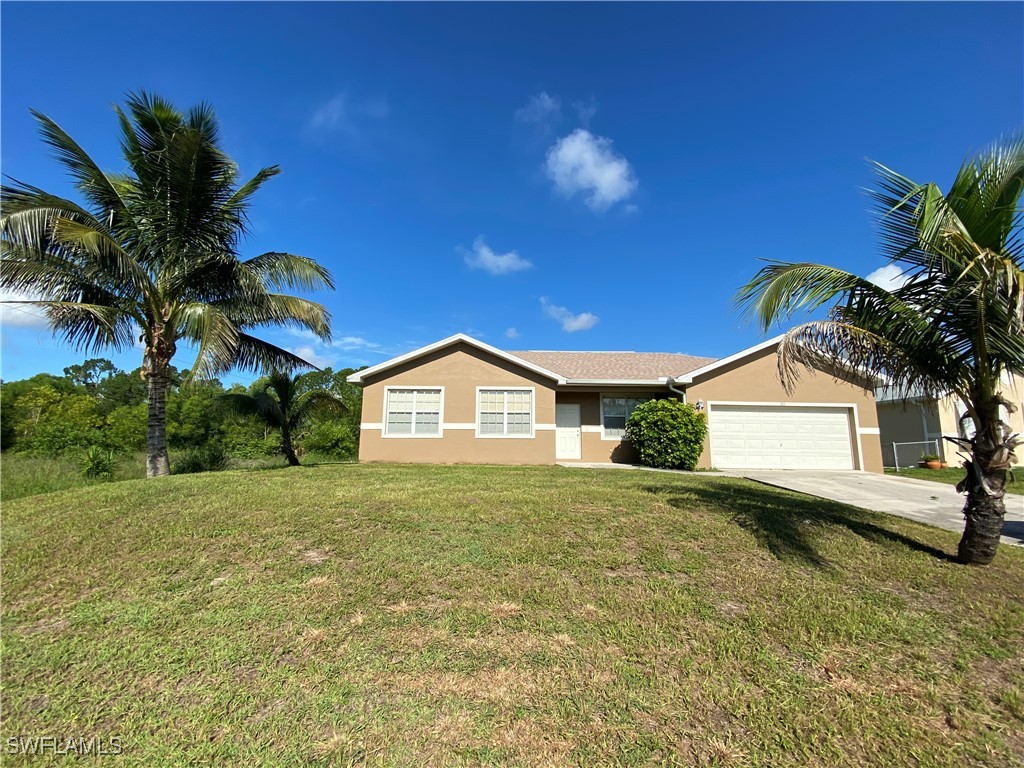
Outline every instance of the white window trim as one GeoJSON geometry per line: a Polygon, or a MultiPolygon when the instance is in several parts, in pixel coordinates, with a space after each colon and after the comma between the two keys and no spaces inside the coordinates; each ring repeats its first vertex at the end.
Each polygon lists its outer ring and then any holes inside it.
{"type": "MultiPolygon", "coordinates": [[[[535,437],[536,426],[535,422],[536,394],[535,387],[508,386],[498,385],[489,385],[487,386],[477,386],[475,396],[475,437],[483,439],[531,439],[535,437]],[[481,416],[481,395],[482,391],[526,391],[531,393],[530,404],[530,432],[522,434],[484,434],[480,432],[481,416]]],[[[507,399],[506,397],[505,410],[505,428],[507,431],[507,399]]]]}
{"type": "MultiPolygon", "coordinates": [[[[381,437],[389,439],[435,439],[443,437],[445,428],[444,419],[445,387],[437,385],[394,385],[385,387],[385,392],[383,400],[383,416],[381,426],[381,437]],[[438,432],[434,434],[388,434],[387,426],[388,422],[388,415],[389,393],[394,390],[440,390],[440,395],[438,421],[438,432]]],[[[414,411],[412,428],[415,429],[415,413],[414,411]]]]}
{"type": "MultiPolygon", "coordinates": [[[[607,436],[604,424],[604,397],[615,397],[629,399],[637,399],[645,396],[649,400],[655,399],[656,393],[629,392],[602,392],[599,394],[600,412],[600,432],[602,441],[615,442],[629,442],[625,436],[607,436]]],[[[626,418],[628,423],[629,413],[626,418]]]]}

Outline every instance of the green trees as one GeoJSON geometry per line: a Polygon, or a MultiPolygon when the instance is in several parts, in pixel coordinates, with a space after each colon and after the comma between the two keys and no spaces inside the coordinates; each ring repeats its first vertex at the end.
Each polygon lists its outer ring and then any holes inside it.
{"type": "MultiPolygon", "coordinates": [[[[3,382],[0,386],[2,449],[47,456],[67,454],[78,461],[85,449],[93,447],[114,453],[120,463],[146,447],[148,413],[145,386],[138,371],[124,372],[101,360],[109,375],[95,387],[88,386],[77,373],[81,366],[70,366],[64,378],[43,373],[24,380],[3,382]]],[[[265,391],[268,379],[259,378],[248,388],[236,383],[227,391],[218,380],[187,381],[172,367],[166,408],[168,445],[175,451],[192,452],[212,446],[234,459],[259,459],[279,453],[282,439],[278,428],[251,414],[239,414],[222,407],[221,396],[227,394],[255,396],[265,391]]],[[[296,454],[304,451],[340,460],[354,460],[358,454],[359,416],[361,409],[361,389],[344,380],[354,369],[333,371],[329,368],[300,376],[297,394],[318,389],[326,390],[347,406],[347,410],[329,409],[310,413],[290,436],[296,454]]]]}
{"type": "Polygon", "coordinates": [[[303,375],[293,377],[286,372],[273,371],[254,386],[252,394],[229,393],[221,396],[221,401],[237,413],[255,416],[269,426],[280,431],[281,450],[290,465],[297,466],[301,463],[294,449],[293,434],[317,415],[342,414],[348,410],[342,400],[323,387],[311,387],[303,375]]]}
{"type": "Polygon", "coordinates": [[[791,387],[805,364],[828,364],[861,374],[884,377],[890,385],[908,395],[953,393],[963,403],[975,437],[955,442],[971,456],[958,489],[967,492],[964,533],[957,552],[961,563],[989,564],[997,550],[1004,517],[1004,482],[1021,440],[1002,419],[1001,410],[1014,411],[1016,406],[1000,392],[1005,372],[1024,373],[1024,241],[1021,237],[1021,196],[1024,189],[1024,136],[998,143],[965,162],[945,194],[935,183],[918,184],[878,164],[878,184],[872,195],[879,217],[883,251],[903,272],[902,285],[888,290],[840,269],[811,263],[771,262],[738,293],[738,300],[765,328],[799,310],[831,306],[827,319],[799,325],[788,332],[779,348],[779,370],[784,383],[791,387]]]}
{"type": "Polygon", "coordinates": [[[147,476],[168,475],[166,408],[171,381],[171,361],[181,340],[192,342],[199,351],[191,372],[200,379],[234,367],[255,370],[309,365],[295,355],[250,334],[254,326],[292,324],[325,339],[330,337],[329,314],[321,305],[277,290],[334,287],[329,272],[314,260],[274,251],[243,261],[237,250],[247,230],[247,211],[253,194],[280,170],[273,165],[241,184],[237,167],[222,150],[213,110],[204,103],[183,114],[159,97],[142,93],[129,95],[126,112],[116,107],[126,173],[104,173],[87,153],[50,118],[35,112],[43,138],[74,182],[85,203],[81,205],[27,184],[15,183],[0,190],[0,288],[36,294],[54,332],[80,349],[127,349],[138,338],[144,346],[141,375],[147,386],[147,476]]]}

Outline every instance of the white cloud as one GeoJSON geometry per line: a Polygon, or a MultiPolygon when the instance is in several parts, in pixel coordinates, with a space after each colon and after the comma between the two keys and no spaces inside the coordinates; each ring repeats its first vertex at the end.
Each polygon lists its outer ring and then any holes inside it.
{"type": "Polygon", "coordinates": [[[496,253],[486,245],[482,236],[476,238],[473,244],[472,254],[463,250],[465,263],[472,269],[481,269],[493,275],[502,275],[525,270],[533,266],[531,262],[522,258],[517,251],[513,250],[503,254],[496,253]]]}
{"type": "Polygon", "coordinates": [[[589,312],[575,314],[565,307],[552,304],[547,297],[542,297],[540,301],[545,314],[559,322],[563,330],[570,333],[590,329],[599,322],[599,317],[589,312]]]}
{"type": "Polygon", "coordinates": [[[508,327],[505,332],[505,336],[510,339],[514,339],[519,337],[521,335],[515,327],[508,327]]]}
{"type": "Polygon", "coordinates": [[[0,289],[0,319],[0,323],[5,327],[15,327],[40,329],[49,327],[48,321],[39,306],[13,303],[9,304],[6,302],[17,302],[38,300],[40,296],[28,293],[0,289]]]}
{"type": "Polygon", "coordinates": [[[344,350],[366,349],[369,350],[377,349],[381,347],[380,343],[370,342],[360,336],[345,336],[332,340],[332,346],[344,350]]]}
{"type": "Polygon", "coordinates": [[[308,127],[315,132],[344,132],[355,136],[360,132],[359,124],[367,119],[381,120],[391,115],[388,100],[383,96],[362,100],[354,100],[348,92],[342,92],[333,97],[314,110],[309,120],[308,127]]]}
{"type": "Polygon", "coordinates": [[[584,127],[589,127],[590,123],[598,109],[596,100],[593,96],[587,101],[578,100],[573,102],[573,107],[576,111],[580,122],[584,127]]]}
{"type": "Polygon", "coordinates": [[[902,268],[895,264],[886,264],[867,275],[866,280],[888,291],[894,291],[901,287],[908,281],[910,276],[904,272],[902,268]]]}
{"type": "Polygon", "coordinates": [[[543,127],[556,122],[561,119],[561,103],[557,96],[553,97],[543,91],[532,97],[526,105],[515,112],[515,119],[520,122],[537,124],[543,127]]]}
{"type": "Polygon", "coordinates": [[[563,195],[570,198],[578,192],[587,193],[585,202],[594,211],[603,211],[618,202],[628,199],[639,185],[632,168],[627,160],[614,152],[611,139],[594,135],[584,129],[577,129],[570,134],[560,139],[548,150],[545,169],[548,176],[563,195]]]}
{"type": "Polygon", "coordinates": [[[331,367],[334,363],[334,359],[320,354],[311,345],[304,345],[288,350],[304,360],[319,368],[331,367]]]}

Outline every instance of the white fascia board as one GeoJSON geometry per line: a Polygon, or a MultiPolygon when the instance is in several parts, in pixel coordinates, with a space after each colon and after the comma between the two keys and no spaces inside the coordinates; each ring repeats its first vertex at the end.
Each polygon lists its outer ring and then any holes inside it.
{"type": "Polygon", "coordinates": [[[699,368],[675,379],[677,383],[689,384],[693,382],[693,379],[747,357],[779,344],[786,334],[781,334],[758,344],[699,368]]]}
{"type": "Polygon", "coordinates": [[[664,377],[659,379],[649,380],[619,379],[565,379],[564,384],[570,386],[665,386],[667,379],[664,377]]]}
{"type": "Polygon", "coordinates": [[[366,377],[372,376],[408,361],[457,343],[462,342],[531,371],[554,380],[560,384],[565,384],[565,379],[555,373],[464,334],[458,333],[410,352],[390,359],[376,365],[357,372],[348,376],[346,381],[356,384],[362,384],[366,377]]]}

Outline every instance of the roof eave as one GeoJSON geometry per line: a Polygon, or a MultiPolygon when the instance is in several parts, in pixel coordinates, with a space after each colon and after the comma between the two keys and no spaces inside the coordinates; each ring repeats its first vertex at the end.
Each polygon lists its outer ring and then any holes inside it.
{"type": "Polygon", "coordinates": [[[676,383],[691,384],[695,378],[706,374],[769,348],[778,344],[784,339],[784,333],[741,351],[730,356],[723,358],[676,378],[676,383]]]}
{"type": "Polygon", "coordinates": [[[569,386],[595,386],[599,385],[616,386],[665,386],[667,381],[667,377],[663,377],[656,379],[566,379],[563,384],[569,386]]]}
{"type": "Polygon", "coordinates": [[[566,380],[558,374],[464,334],[458,333],[446,338],[349,375],[346,380],[351,383],[358,384],[363,384],[366,378],[372,376],[409,361],[460,342],[464,343],[555,381],[559,384],[564,384],[566,380]]]}

